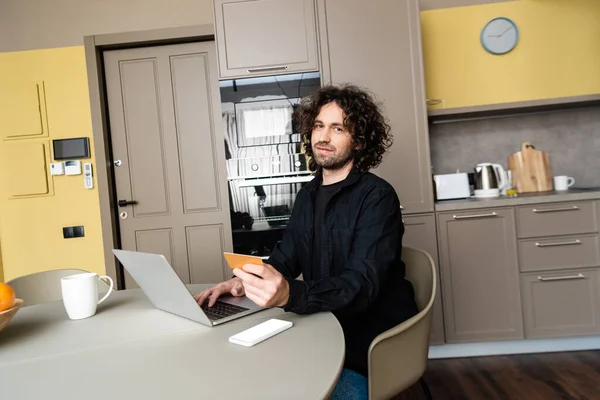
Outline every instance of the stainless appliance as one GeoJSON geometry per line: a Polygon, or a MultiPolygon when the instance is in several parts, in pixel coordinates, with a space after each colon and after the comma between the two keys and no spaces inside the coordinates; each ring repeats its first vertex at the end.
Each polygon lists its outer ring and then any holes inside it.
{"type": "Polygon", "coordinates": [[[316,73],[296,74],[222,81],[220,86],[226,154],[226,161],[231,210],[234,252],[267,257],[275,244],[282,236],[299,190],[314,177],[308,169],[306,157],[302,152],[301,139],[297,124],[293,119],[293,112],[301,98],[320,87],[320,75],[316,73]]]}
{"type": "Polygon", "coordinates": [[[504,168],[500,164],[486,163],[479,163],[475,168],[475,189],[479,190],[502,189],[506,185],[504,168]]]}
{"type": "Polygon", "coordinates": [[[301,138],[292,117],[293,111],[300,100],[299,98],[285,98],[283,99],[274,99],[247,101],[235,103],[234,108],[236,127],[234,140],[239,148],[258,146],[268,146],[281,144],[300,143],[301,138]]]}
{"type": "Polygon", "coordinates": [[[308,169],[305,154],[289,154],[289,155],[231,160],[227,160],[228,172],[228,177],[232,209],[237,212],[246,213],[252,218],[255,224],[266,223],[270,226],[285,225],[291,214],[297,194],[306,183],[311,181],[314,177],[308,169]]]}
{"type": "Polygon", "coordinates": [[[305,184],[315,178],[308,169],[305,154],[286,154],[288,155],[240,159],[227,161],[234,251],[241,254],[248,254],[267,258],[275,245],[281,239],[295,203],[297,194],[305,184]]]}
{"type": "Polygon", "coordinates": [[[506,188],[508,182],[506,173],[504,169],[500,164],[488,163],[480,163],[476,165],[474,177],[475,184],[474,197],[483,198],[491,198],[500,196],[501,192],[506,188]]]}
{"type": "Polygon", "coordinates": [[[239,79],[220,82],[221,102],[227,159],[243,159],[301,153],[301,138],[297,128],[297,123],[293,119],[293,112],[301,98],[309,94],[320,87],[320,76],[317,72],[266,77],[239,79]]]}
{"type": "Polygon", "coordinates": [[[453,174],[442,174],[434,175],[434,179],[436,192],[436,200],[442,200],[468,198],[471,194],[468,175],[467,173],[455,173],[453,174]]]}

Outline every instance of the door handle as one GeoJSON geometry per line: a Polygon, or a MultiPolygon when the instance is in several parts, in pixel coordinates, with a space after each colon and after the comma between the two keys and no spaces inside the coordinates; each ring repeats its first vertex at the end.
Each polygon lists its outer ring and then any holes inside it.
{"type": "Polygon", "coordinates": [[[538,276],[538,280],[541,281],[551,281],[568,280],[572,280],[585,279],[586,277],[582,273],[578,273],[577,275],[564,276],[550,277],[546,277],[538,276]]]}
{"type": "Polygon", "coordinates": [[[118,206],[120,207],[124,207],[130,205],[134,205],[138,204],[138,202],[133,200],[118,200],[118,206]]]}
{"type": "Polygon", "coordinates": [[[281,65],[279,66],[278,66],[259,67],[247,69],[247,73],[264,72],[270,71],[287,70],[289,67],[286,65],[281,65]]]}
{"type": "Polygon", "coordinates": [[[539,209],[535,209],[531,210],[535,213],[544,213],[555,212],[570,211],[579,210],[579,207],[574,205],[575,206],[560,208],[555,208],[539,209]]]}
{"type": "Polygon", "coordinates": [[[578,245],[583,243],[578,239],[574,241],[564,242],[545,243],[541,243],[537,242],[534,244],[538,247],[548,247],[559,246],[578,245]]]}
{"type": "Polygon", "coordinates": [[[499,215],[495,212],[491,212],[493,213],[484,214],[466,215],[453,215],[453,219],[462,219],[481,218],[485,218],[496,217],[499,215]]]}

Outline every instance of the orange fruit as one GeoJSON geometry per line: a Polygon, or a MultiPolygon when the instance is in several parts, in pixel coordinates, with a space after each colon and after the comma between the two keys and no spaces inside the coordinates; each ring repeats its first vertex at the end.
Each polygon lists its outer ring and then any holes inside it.
{"type": "Polygon", "coordinates": [[[13,307],[15,300],[16,296],[15,292],[12,287],[7,284],[0,282],[0,312],[5,311],[13,307]]]}

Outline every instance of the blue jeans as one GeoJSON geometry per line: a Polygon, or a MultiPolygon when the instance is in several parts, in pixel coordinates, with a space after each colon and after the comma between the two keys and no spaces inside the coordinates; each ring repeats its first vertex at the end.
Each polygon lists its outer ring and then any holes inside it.
{"type": "Polygon", "coordinates": [[[340,377],[334,389],[330,399],[333,400],[368,400],[368,379],[362,375],[349,369],[343,369],[340,377]]]}

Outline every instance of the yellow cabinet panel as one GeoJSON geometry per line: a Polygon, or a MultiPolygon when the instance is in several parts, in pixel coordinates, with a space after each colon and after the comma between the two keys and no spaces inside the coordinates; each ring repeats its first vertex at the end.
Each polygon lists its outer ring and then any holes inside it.
{"type": "Polygon", "coordinates": [[[427,98],[433,101],[429,109],[454,108],[592,95],[600,93],[600,0],[553,0],[549,1],[513,1],[491,4],[433,10],[421,12],[424,66],[427,98]],[[499,56],[486,53],[480,42],[481,30],[487,22],[498,16],[508,17],[517,24],[521,37],[516,48],[509,53],[499,56]]]}
{"type": "Polygon", "coordinates": [[[43,82],[21,82],[17,83],[4,83],[0,84],[0,137],[7,139],[26,137],[46,136],[45,111],[45,99],[43,82]]]}
{"type": "Polygon", "coordinates": [[[6,144],[2,157],[3,161],[4,179],[6,186],[6,192],[9,198],[19,198],[27,196],[32,196],[45,195],[50,194],[48,176],[46,165],[47,159],[47,145],[36,140],[36,142],[24,142],[10,143],[6,144]]]}

